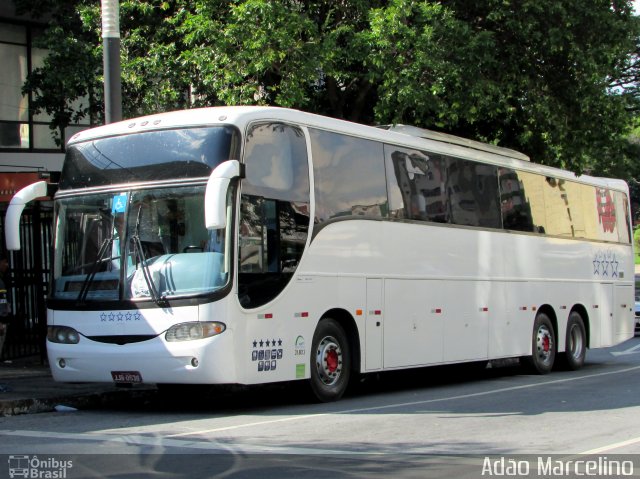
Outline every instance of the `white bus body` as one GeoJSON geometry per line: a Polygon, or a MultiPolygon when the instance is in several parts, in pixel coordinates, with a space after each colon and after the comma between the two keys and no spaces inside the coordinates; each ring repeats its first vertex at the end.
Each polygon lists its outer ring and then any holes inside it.
{"type": "MultiPolygon", "coordinates": [[[[321,401],[340,398],[351,374],[512,357],[527,357],[533,369],[544,374],[561,359],[573,370],[583,365],[585,349],[615,345],[633,336],[634,272],[627,185],[622,181],[587,177],[531,163],[521,153],[407,128],[388,131],[286,109],[259,107],[224,107],[168,113],[117,123],[79,133],[70,142],[56,203],[54,278],[48,304],[48,356],[55,380],[65,382],[233,383],[249,384],[308,379],[321,401]],[[156,239],[142,239],[146,221],[156,239]],[[221,153],[211,161],[205,158],[213,150],[221,153]]],[[[9,224],[7,234],[15,239],[17,228],[9,224]]]]}

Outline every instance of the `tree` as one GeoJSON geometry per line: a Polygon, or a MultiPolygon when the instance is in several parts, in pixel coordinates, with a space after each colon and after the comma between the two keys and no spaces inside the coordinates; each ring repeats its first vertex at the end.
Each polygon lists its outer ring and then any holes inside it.
{"type": "MultiPolygon", "coordinates": [[[[514,148],[529,154],[534,161],[599,174],[617,174],[626,170],[637,158],[627,139],[638,104],[638,62],[639,20],[632,15],[630,0],[522,0],[518,2],[452,0],[430,1],[408,0],[192,0],[122,0],[121,7],[123,91],[126,117],[164,110],[223,104],[261,104],[293,107],[365,123],[408,123],[514,148]]],[[[43,38],[53,53],[44,67],[32,73],[25,88],[36,95],[36,107],[58,113],[53,118],[62,126],[70,117],[56,86],[70,99],[88,94],[91,100],[81,115],[101,112],[101,52],[99,7],[94,0],[15,0],[21,9],[51,13],[52,23],[43,38]]]]}
{"type": "Polygon", "coordinates": [[[528,0],[518,2],[450,0],[432,4],[400,0],[375,13],[372,34],[378,40],[374,60],[378,66],[386,65],[377,114],[395,121],[409,121],[518,149],[530,155],[535,161],[578,171],[600,169],[604,154],[621,154],[630,118],[628,107],[638,102],[623,89],[616,91],[611,87],[618,83],[638,36],[637,20],[631,14],[629,2],[615,2],[568,0],[563,2],[528,0]],[[423,81],[422,89],[413,80],[419,77],[423,81]]]}

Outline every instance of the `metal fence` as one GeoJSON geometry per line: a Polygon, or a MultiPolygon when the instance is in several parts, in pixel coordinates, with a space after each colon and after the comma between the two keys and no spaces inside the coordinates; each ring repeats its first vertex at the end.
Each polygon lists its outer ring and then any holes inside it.
{"type": "MultiPolygon", "coordinates": [[[[52,246],[52,234],[53,210],[51,202],[35,202],[32,206],[24,210],[21,220],[20,230],[21,236],[21,247],[19,251],[8,252],[10,269],[7,275],[8,297],[11,304],[11,315],[1,358],[5,360],[28,356],[39,355],[44,363],[46,356],[45,342],[46,336],[46,307],[45,303],[49,287],[52,246]]],[[[0,244],[4,245],[6,204],[1,204],[0,209],[0,244]]]]}

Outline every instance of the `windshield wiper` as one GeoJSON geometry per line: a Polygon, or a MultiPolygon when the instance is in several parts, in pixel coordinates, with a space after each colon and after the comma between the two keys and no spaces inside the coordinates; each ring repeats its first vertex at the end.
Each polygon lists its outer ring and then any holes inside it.
{"type": "Polygon", "coordinates": [[[134,233],[131,238],[134,244],[134,253],[136,260],[140,262],[140,264],[144,279],[148,287],[151,298],[158,307],[163,307],[168,305],[168,301],[165,295],[161,297],[158,293],[147,263],[141,241],[139,235],[139,229],[142,209],[142,205],[139,206],[134,233]]]}
{"type": "Polygon", "coordinates": [[[113,236],[110,236],[103,241],[99,250],[96,261],[93,264],[92,268],[90,272],[85,279],[77,299],[78,303],[84,303],[88,294],[91,285],[98,271],[106,253],[110,248],[114,240],[113,236]]]}

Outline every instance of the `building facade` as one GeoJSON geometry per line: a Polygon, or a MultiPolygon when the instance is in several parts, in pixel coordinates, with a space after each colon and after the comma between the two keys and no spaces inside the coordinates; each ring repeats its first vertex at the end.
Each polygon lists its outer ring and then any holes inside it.
{"type": "MultiPolygon", "coordinates": [[[[38,113],[33,110],[31,94],[23,94],[22,89],[28,74],[43,64],[48,50],[36,47],[36,40],[47,26],[41,21],[16,14],[14,1],[5,0],[0,3],[0,253],[5,253],[4,226],[5,212],[11,197],[21,188],[42,178],[48,178],[61,171],[64,157],[64,143],[78,131],[89,127],[89,123],[70,126],[62,132],[57,132],[57,137],[63,141],[56,142],[49,126],[50,117],[45,113],[38,113]]],[[[19,251],[9,253],[10,270],[8,282],[10,286],[8,294],[11,307],[11,318],[7,331],[5,344],[1,353],[2,359],[33,355],[45,357],[46,317],[45,299],[48,291],[52,230],[52,201],[34,201],[25,211],[21,226],[22,245],[19,251]]]]}

